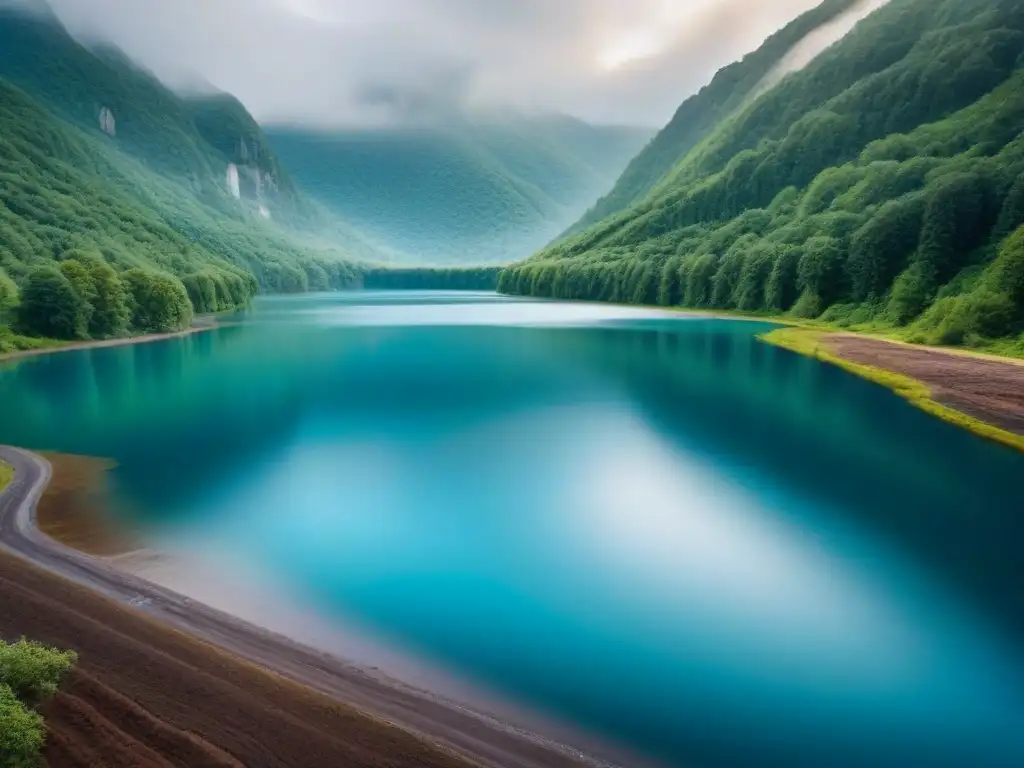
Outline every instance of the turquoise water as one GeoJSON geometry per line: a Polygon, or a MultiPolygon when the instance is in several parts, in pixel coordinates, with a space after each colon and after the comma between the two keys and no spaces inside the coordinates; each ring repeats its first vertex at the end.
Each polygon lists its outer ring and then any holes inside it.
{"type": "Polygon", "coordinates": [[[114,458],[121,506],[155,540],[192,541],[240,553],[341,623],[353,624],[498,693],[675,766],[1024,766],[1023,457],[934,420],[867,382],[754,340],[764,325],[593,306],[507,300],[491,295],[409,294],[330,295],[261,299],[240,325],[173,341],[59,354],[0,369],[0,442],[114,458]]]}

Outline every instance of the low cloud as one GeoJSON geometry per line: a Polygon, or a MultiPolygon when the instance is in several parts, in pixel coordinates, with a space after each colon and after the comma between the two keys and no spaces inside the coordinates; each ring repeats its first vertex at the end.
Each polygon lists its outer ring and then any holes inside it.
{"type": "Polygon", "coordinates": [[[113,42],[173,86],[190,87],[206,82],[237,95],[260,120],[328,127],[407,120],[417,115],[458,108],[503,106],[562,111],[596,122],[662,125],[685,97],[707,82],[717,69],[743,55],[796,15],[816,5],[818,0],[435,0],[63,0],[50,0],[51,6],[77,36],[113,42]]]}

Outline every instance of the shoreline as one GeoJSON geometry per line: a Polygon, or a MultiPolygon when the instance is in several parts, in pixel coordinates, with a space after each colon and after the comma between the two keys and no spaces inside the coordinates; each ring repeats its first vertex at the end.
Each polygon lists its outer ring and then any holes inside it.
{"type": "Polygon", "coordinates": [[[203,324],[194,324],[185,330],[166,333],[119,337],[111,339],[72,341],[32,349],[22,350],[0,354],[0,363],[20,360],[65,352],[141,344],[186,337],[195,334],[230,327],[232,323],[221,323],[215,316],[205,315],[195,320],[202,320],[203,324]]]}
{"type": "Polygon", "coordinates": [[[115,566],[106,559],[86,555],[49,538],[35,526],[35,506],[51,479],[51,468],[46,460],[25,450],[0,447],[0,458],[13,466],[18,478],[0,497],[0,549],[104,598],[137,611],[172,632],[180,632],[233,657],[309,689],[473,763],[496,768],[555,768],[584,765],[599,768],[646,765],[643,759],[543,716],[509,719],[500,706],[494,711],[395,679],[376,667],[356,664],[187,597],[115,566]]]}
{"type": "MultiPolygon", "coordinates": [[[[1022,368],[1020,378],[1024,383],[1024,361],[992,355],[951,350],[941,347],[921,346],[858,333],[839,332],[799,326],[788,326],[758,336],[761,341],[838,367],[854,375],[884,387],[922,411],[983,438],[1009,448],[1024,452],[1024,434],[1004,428],[990,420],[972,415],[943,401],[935,391],[943,386],[887,367],[872,364],[846,356],[832,345],[846,338],[904,350],[908,355],[923,356],[945,356],[963,363],[975,360],[976,364],[1002,365],[1022,368]]],[[[947,395],[948,401],[957,399],[947,395]]]]}
{"type": "Polygon", "coordinates": [[[543,300],[611,306],[630,307],[640,310],[657,311],[670,316],[773,324],[780,327],[757,336],[762,342],[836,366],[855,376],[883,386],[925,413],[1005,447],[1024,452],[1024,426],[1016,430],[1006,429],[991,420],[973,415],[936,397],[934,383],[883,366],[873,365],[846,357],[822,342],[823,338],[860,340],[864,342],[906,350],[909,354],[934,356],[937,360],[945,357],[965,363],[973,362],[979,367],[992,364],[1022,368],[1020,388],[1024,392],[1024,358],[965,348],[917,344],[883,335],[837,328],[813,322],[779,316],[765,316],[718,310],[705,310],[647,305],[624,304],[619,302],[578,301],[538,298],[543,300]]]}

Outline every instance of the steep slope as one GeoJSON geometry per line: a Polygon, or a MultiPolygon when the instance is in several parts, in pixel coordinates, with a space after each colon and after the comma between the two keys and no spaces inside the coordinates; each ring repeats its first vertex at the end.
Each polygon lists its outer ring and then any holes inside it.
{"type": "MultiPolygon", "coordinates": [[[[31,268],[57,260],[70,250],[97,252],[117,268],[152,267],[181,276],[208,265],[241,270],[253,274],[266,289],[284,289],[270,277],[275,264],[297,269],[319,253],[296,246],[296,242],[239,210],[232,215],[203,204],[175,180],[162,177],[100,139],[58,119],[17,88],[0,79],[0,266],[18,280],[31,268]]],[[[341,260],[345,254],[341,250],[320,257],[341,260]]]]}
{"type": "Polygon", "coordinates": [[[268,129],[270,142],[303,188],[357,227],[421,263],[472,263],[509,261],[542,246],[574,219],[599,189],[606,187],[647,137],[644,129],[593,126],[565,117],[527,117],[506,115],[488,120],[451,120],[429,125],[316,133],[285,127],[268,129]]]}
{"type": "Polygon", "coordinates": [[[580,231],[590,225],[622,210],[644,197],[671,168],[723,119],[738,109],[764,82],[794,48],[811,33],[863,4],[865,0],[827,0],[821,5],[802,15],[766,40],[762,46],[742,59],[720,70],[710,83],[682,104],[670,122],[629,164],[610,192],[596,203],[582,218],[569,229],[569,233],[580,231]]]}
{"type": "Polygon", "coordinates": [[[1024,325],[1024,234],[1011,235],[1024,221],[1024,142],[1019,129],[1024,113],[1024,4],[1017,0],[893,0],[803,70],[792,75],[722,122],[665,174],[646,199],[504,272],[502,289],[531,294],[775,312],[879,328],[910,327],[909,337],[953,343],[973,343],[1019,333],[1024,325]]]}
{"type": "MultiPolygon", "coordinates": [[[[301,195],[278,161],[257,123],[238,100],[226,94],[184,98],[165,87],[160,81],[114,48],[87,48],[71,36],[43,0],[11,2],[0,0],[0,76],[23,89],[58,117],[104,140],[153,170],[180,183],[209,205],[231,214],[241,208],[299,230],[312,230],[357,241],[360,235],[301,195]]],[[[357,243],[368,258],[380,255],[369,242],[357,243]]]]}
{"type": "Polygon", "coordinates": [[[358,284],[362,278],[356,261],[381,261],[384,253],[297,190],[271,151],[261,131],[239,102],[225,95],[183,100],[114,50],[91,51],[76,43],[39,0],[31,12],[0,4],[0,351],[39,343],[25,336],[96,338],[179,329],[190,322],[194,312],[224,311],[244,304],[255,291],[290,292],[358,284]],[[319,239],[298,235],[299,228],[317,230],[319,239]]]}

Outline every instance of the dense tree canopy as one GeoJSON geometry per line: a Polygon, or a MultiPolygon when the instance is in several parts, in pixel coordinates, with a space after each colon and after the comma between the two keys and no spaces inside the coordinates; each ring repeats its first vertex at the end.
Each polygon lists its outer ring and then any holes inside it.
{"type": "Polygon", "coordinates": [[[465,290],[494,291],[497,285],[501,267],[485,267],[439,268],[387,268],[369,269],[364,272],[364,287],[368,289],[465,290]]]}
{"type": "Polygon", "coordinates": [[[74,286],[62,272],[54,267],[40,266],[29,273],[23,287],[17,321],[19,330],[27,334],[59,339],[71,339],[82,338],[86,332],[88,304],[77,293],[74,286]]]}
{"type": "Polygon", "coordinates": [[[18,304],[19,300],[19,292],[16,284],[0,269],[0,326],[8,323],[13,319],[14,310],[18,304]]]}
{"type": "Polygon", "coordinates": [[[193,311],[187,291],[181,281],[169,275],[141,268],[134,268],[124,273],[123,279],[131,297],[132,313],[131,326],[141,333],[163,333],[183,330],[191,324],[193,311]]]}
{"type": "Polygon", "coordinates": [[[883,328],[906,327],[909,339],[972,344],[1024,331],[1016,258],[1024,216],[1024,68],[1024,6],[1013,0],[892,0],[801,72],[793,74],[722,121],[671,169],[647,197],[502,273],[499,289],[511,293],[793,314],[848,325],[883,328]],[[649,291],[650,275],[658,276],[659,290],[649,291]]]}

